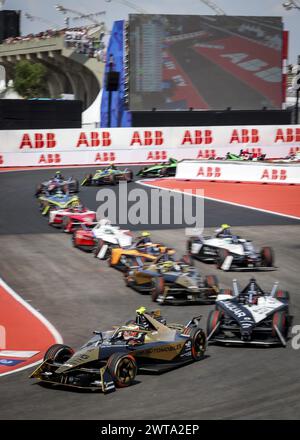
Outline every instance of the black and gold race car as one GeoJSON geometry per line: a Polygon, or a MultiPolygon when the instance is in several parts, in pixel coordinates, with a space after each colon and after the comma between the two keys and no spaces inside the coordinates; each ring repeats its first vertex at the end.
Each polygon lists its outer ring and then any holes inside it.
{"type": "Polygon", "coordinates": [[[146,308],[142,307],[136,311],[135,320],[128,321],[124,326],[116,327],[106,332],[94,331],[95,336],[91,339],[77,351],[66,345],[56,344],[50,347],[45,354],[43,363],[29,376],[37,379],[42,383],[57,386],[83,388],[107,392],[114,391],[116,387],[129,387],[134,381],[138,370],[160,373],[194,361],[198,361],[203,358],[206,348],[206,335],[199,325],[201,316],[192,318],[186,325],[178,324],[168,324],[160,315],[160,310],[147,313],[146,308]]]}
{"type": "Polygon", "coordinates": [[[163,255],[153,262],[146,263],[141,266],[129,269],[125,274],[125,279],[126,285],[143,294],[151,294],[152,300],[164,304],[172,304],[176,305],[189,304],[213,304],[219,292],[219,284],[217,278],[213,275],[202,276],[189,259],[189,255],[184,255],[180,261],[172,260],[171,257],[163,255]]]}

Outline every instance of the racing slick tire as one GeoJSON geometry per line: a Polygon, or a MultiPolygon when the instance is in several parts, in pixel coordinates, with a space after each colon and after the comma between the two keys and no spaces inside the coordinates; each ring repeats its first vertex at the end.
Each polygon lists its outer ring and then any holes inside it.
{"type": "Polygon", "coordinates": [[[137,365],[135,359],[132,355],[119,353],[113,353],[109,358],[107,362],[107,368],[116,386],[120,388],[126,387],[130,386],[133,382],[136,376],[137,372],[137,365]]]}
{"type": "Polygon", "coordinates": [[[267,267],[273,267],[274,265],[274,252],[272,248],[270,247],[263,247],[261,250],[261,256],[262,266],[267,267]]]}
{"type": "Polygon", "coordinates": [[[117,184],[117,180],[115,175],[113,173],[109,178],[111,185],[115,185],[117,184]]]}
{"type": "Polygon", "coordinates": [[[162,168],[159,172],[159,177],[167,177],[168,175],[168,169],[166,168],[162,168]]]}
{"type": "Polygon", "coordinates": [[[195,240],[199,238],[195,237],[190,237],[187,242],[187,243],[186,247],[189,254],[191,254],[192,246],[195,240]]]}
{"type": "Polygon", "coordinates": [[[221,322],[222,314],[222,312],[218,310],[211,310],[209,314],[207,320],[207,331],[206,331],[208,338],[212,333],[214,336],[217,335],[219,333],[219,329],[220,328],[216,329],[217,325],[221,322]]]}
{"type": "MultiPolygon", "coordinates": [[[[94,252],[94,256],[96,259],[100,251],[105,244],[104,240],[100,239],[97,242],[93,251],[94,252]]],[[[107,250],[105,254],[101,259],[105,260],[106,259],[108,258],[108,249],[109,251],[108,247],[107,250]]]]}
{"type": "Polygon", "coordinates": [[[280,300],[281,299],[288,301],[289,301],[290,297],[289,293],[288,291],[278,290],[275,295],[275,298],[280,300]]]}
{"type": "Polygon", "coordinates": [[[197,361],[204,357],[203,356],[205,352],[207,344],[207,341],[205,333],[202,329],[196,328],[192,328],[191,331],[190,335],[192,343],[191,349],[191,353],[193,360],[197,361]]]}
{"type": "Polygon", "coordinates": [[[74,179],[74,182],[72,192],[74,193],[78,193],[80,191],[80,187],[79,182],[77,179],[74,179]]]}
{"type": "Polygon", "coordinates": [[[44,361],[51,361],[57,363],[61,363],[61,364],[65,363],[68,359],[72,357],[74,353],[74,350],[70,347],[66,345],[60,344],[55,344],[51,346],[50,346],[46,352],[45,353],[44,357],[44,361]]]}
{"type": "Polygon", "coordinates": [[[42,185],[38,185],[35,193],[35,197],[39,197],[40,195],[41,193],[42,195],[43,189],[42,185]]]}
{"type": "Polygon", "coordinates": [[[211,288],[215,288],[219,289],[219,283],[218,278],[214,275],[207,275],[205,278],[205,282],[207,287],[211,288]]]}
{"type": "Polygon", "coordinates": [[[216,264],[218,269],[221,269],[223,264],[225,260],[230,254],[228,250],[226,249],[222,249],[222,248],[218,250],[218,253],[216,259],[216,264]]]}
{"type": "Polygon", "coordinates": [[[276,331],[275,327],[276,325],[278,329],[283,336],[286,337],[288,332],[288,317],[286,312],[284,311],[279,311],[274,313],[272,321],[272,337],[276,338],[280,341],[276,331]]]}
{"type": "Polygon", "coordinates": [[[128,183],[132,182],[133,180],[133,172],[134,171],[130,170],[129,169],[128,174],[125,178],[125,179],[127,182],[128,183]]]}
{"type": "Polygon", "coordinates": [[[152,281],[153,285],[153,286],[151,290],[151,297],[153,302],[156,302],[159,296],[164,294],[165,288],[165,282],[163,277],[159,276],[160,277],[154,277],[152,281]]]}
{"type": "Polygon", "coordinates": [[[192,255],[186,254],[182,256],[181,261],[186,264],[190,266],[194,266],[194,261],[191,256],[192,255]]]}
{"type": "Polygon", "coordinates": [[[70,221],[69,217],[65,216],[62,219],[61,227],[61,231],[63,232],[67,232],[66,230],[70,222],[70,221]]]}

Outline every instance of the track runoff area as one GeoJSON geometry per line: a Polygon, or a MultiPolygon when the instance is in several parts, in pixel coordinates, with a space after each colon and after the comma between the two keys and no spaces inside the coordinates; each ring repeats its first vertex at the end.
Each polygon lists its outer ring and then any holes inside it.
{"type": "MultiPolygon", "coordinates": [[[[1,249],[0,272],[1,276],[0,343],[1,419],[92,419],[107,420],[150,419],[189,420],[212,419],[298,419],[300,414],[299,350],[294,349],[290,341],[287,347],[269,349],[209,346],[204,360],[158,376],[139,374],[135,385],[105,396],[98,393],[82,393],[52,390],[37,386],[27,378],[32,366],[41,359],[47,346],[62,341],[76,349],[86,341],[94,330],[106,329],[131,319],[142,304],[150,310],[157,308],[149,296],[143,296],[125,286],[122,275],[91,255],[72,247],[70,236],[48,226],[47,220],[40,215],[36,200],[33,196],[36,185],[54,174],[54,169],[0,173],[1,198],[0,242],[1,249]]],[[[202,274],[212,273],[218,277],[222,287],[231,287],[233,277],[243,286],[253,274],[263,288],[269,289],[277,279],[282,288],[291,293],[291,311],[295,324],[300,323],[300,300],[298,292],[300,235],[298,186],[290,187],[289,210],[284,210],[286,195],[280,199],[283,186],[278,187],[277,205],[269,203],[271,196],[264,193],[266,189],[273,190],[274,185],[261,186],[262,197],[258,197],[259,188],[253,185],[237,184],[234,191],[228,191],[228,184],[201,184],[207,198],[204,202],[205,233],[210,233],[220,224],[226,222],[232,226],[236,234],[253,240],[256,246],[271,245],[275,251],[277,271],[271,272],[245,273],[220,272],[212,265],[195,262],[202,274]]],[[[186,252],[185,229],[175,224],[148,226],[144,224],[133,226],[132,230],[150,229],[153,240],[176,248],[179,256],[186,252]]],[[[203,328],[212,306],[190,306],[184,307],[162,306],[162,313],[169,322],[185,322],[201,313],[203,328]]],[[[128,185],[128,190],[144,189],[151,191],[152,186],[181,190],[173,179],[134,181],[128,185]]],[[[82,187],[79,194],[83,203],[91,209],[97,209],[99,203],[96,199],[98,188],[82,187]]],[[[80,179],[94,169],[65,169],[63,173],[80,179]]],[[[113,189],[117,199],[119,190],[117,185],[113,189]]]]}

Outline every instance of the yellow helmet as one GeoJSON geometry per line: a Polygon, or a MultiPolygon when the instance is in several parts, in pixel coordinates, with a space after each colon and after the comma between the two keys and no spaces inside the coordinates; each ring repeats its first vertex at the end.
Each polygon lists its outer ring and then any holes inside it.
{"type": "Polygon", "coordinates": [[[136,313],[141,314],[139,315],[143,315],[146,311],[146,308],[143,306],[140,307],[140,308],[136,310],[136,313]]]}
{"type": "Polygon", "coordinates": [[[150,235],[151,234],[147,231],[143,231],[141,235],[143,237],[149,237],[150,235]]]}
{"type": "Polygon", "coordinates": [[[222,224],[221,227],[222,229],[226,229],[230,228],[230,225],[226,224],[222,224]]]}

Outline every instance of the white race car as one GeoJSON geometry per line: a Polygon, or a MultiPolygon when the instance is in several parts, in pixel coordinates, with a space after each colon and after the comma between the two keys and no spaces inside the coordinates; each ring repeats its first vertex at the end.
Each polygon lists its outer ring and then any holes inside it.
{"type": "Polygon", "coordinates": [[[90,251],[94,251],[95,257],[101,259],[105,259],[109,257],[111,247],[119,247],[126,248],[132,245],[133,239],[132,233],[128,230],[124,230],[117,226],[113,226],[108,219],[101,219],[98,223],[91,225],[87,225],[83,224],[81,228],[74,231],[72,238],[73,244],[76,247],[90,251]]]}
{"type": "Polygon", "coordinates": [[[290,323],[289,306],[289,292],[278,289],[278,282],[275,283],[270,293],[265,292],[260,288],[255,279],[251,279],[245,288],[241,292],[235,279],[233,283],[233,291],[228,289],[221,291],[216,300],[215,310],[210,311],[207,321],[207,330],[208,340],[221,343],[230,344],[247,344],[270,345],[279,345],[286,346],[286,340],[290,323]]]}
{"type": "Polygon", "coordinates": [[[237,236],[231,235],[226,236],[208,236],[204,237],[200,236],[190,238],[187,243],[187,249],[191,256],[205,262],[215,262],[219,268],[225,271],[234,270],[257,270],[261,269],[265,270],[270,269],[274,269],[274,250],[270,247],[262,247],[260,251],[255,250],[254,246],[250,240],[243,239],[237,236]]]}

